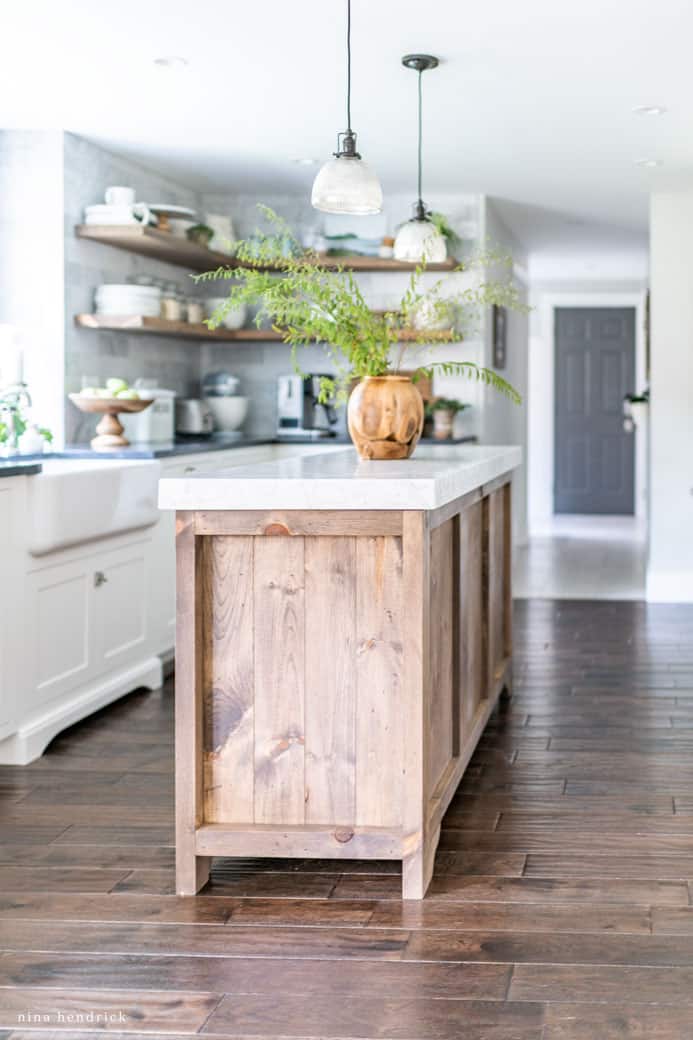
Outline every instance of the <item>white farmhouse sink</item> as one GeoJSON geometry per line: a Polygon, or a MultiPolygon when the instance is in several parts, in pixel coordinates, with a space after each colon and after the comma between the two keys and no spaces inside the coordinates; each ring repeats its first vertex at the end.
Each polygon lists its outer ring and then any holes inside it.
{"type": "Polygon", "coordinates": [[[28,511],[30,530],[28,534],[29,552],[36,556],[73,545],[152,525],[158,521],[157,492],[161,465],[155,460],[114,460],[46,460],[43,464],[43,472],[27,479],[28,511]]]}

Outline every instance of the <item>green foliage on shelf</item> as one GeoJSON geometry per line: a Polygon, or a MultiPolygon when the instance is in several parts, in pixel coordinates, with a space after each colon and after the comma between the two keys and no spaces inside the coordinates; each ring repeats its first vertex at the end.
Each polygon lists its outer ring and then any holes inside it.
{"type": "Polygon", "coordinates": [[[457,399],[451,399],[439,397],[432,400],[426,404],[425,409],[426,418],[432,415],[435,411],[448,411],[455,414],[470,407],[470,405],[457,399]]]}
{"type": "Polygon", "coordinates": [[[442,296],[443,278],[424,290],[420,283],[426,268],[424,261],[412,272],[406,292],[397,308],[383,313],[372,312],[352,272],[343,269],[329,270],[320,264],[317,253],[303,251],[285,221],[266,206],[258,207],[270,224],[271,232],[257,231],[251,239],[239,242],[235,258],[244,266],[219,269],[194,276],[196,281],[233,280],[226,300],[206,323],[211,330],[219,327],[228,313],[242,304],[260,304],[255,323],[261,328],[268,319],[290,347],[295,371],[302,373],[298,355],[300,348],[321,342],[336,371],[336,377],[322,380],[321,400],[344,401],[351,380],[414,369],[415,377],[438,372],[475,378],[520,404],[518,391],[496,373],[471,362],[443,361],[420,364],[413,355],[424,346],[456,341],[478,321],[484,309],[494,304],[516,309],[523,308],[509,274],[507,281],[485,281],[483,275],[489,265],[511,261],[488,250],[460,264],[457,271],[480,271],[483,277],[451,296],[442,296]],[[416,328],[415,317],[425,301],[428,322],[432,327],[440,317],[449,317],[451,304],[455,306],[458,327],[442,332],[416,328]],[[407,342],[398,341],[401,328],[407,328],[407,342]]]}

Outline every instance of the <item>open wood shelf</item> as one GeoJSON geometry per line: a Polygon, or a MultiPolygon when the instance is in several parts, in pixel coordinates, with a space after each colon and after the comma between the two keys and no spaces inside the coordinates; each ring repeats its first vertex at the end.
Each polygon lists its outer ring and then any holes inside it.
{"type": "MultiPolygon", "coordinates": [[[[150,226],[136,225],[78,225],[75,230],[76,236],[196,271],[206,271],[221,267],[238,268],[242,266],[237,260],[225,254],[213,251],[188,240],[150,226]]],[[[345,270],[367,272],[410,272],[417,268],[415,264],[376,257],[358,256],[336,257],[321,254],[318,262],[332,271],[342,266],[345,270]]],[[[445,262],[427,265],[427,271],[453,271],[458,264],[454,258],[448,258],[445,262]]]]}
{"type": "Polygon", "coordinates": [[[236,330],[221,328],[210,330],[206,325],[167,320],[154,317],[134,315],[118,316],[109,315],[77,314],[74,321],[80,327],[99,330],[141,334],[141,333],[196,340],[197,339],[223,341],[281,341],[281,334],[271,329],[260,329],[253,327],[236,330]]]}
{"type": "MultiPolygon", "coordinates": [[[[318,263],[330,270],[342,269],[358,272],[413,272],[418,265],[412,263],[377,257],[354,255],[342,257],[325,254],[319,254],[318,263]]],[[[434,272],[453,271],[458,265],[458,261],[452,257],[440,263],[431,263],[426,266],[426,270],[434,272]]]]}
{"type": "Polygon", "coordinates": [[[183,238],[150,226],[136,225],[78,225],[75,230],[76,237],[94,241],[179,266],[198,271],[206,271],[222,266],[235,266],[233,259],[225,254],[216,252],[183,238]]]}
{"type": "MultiPolygon", "coordinates": [[[[174,321],[153,317],[134,315],[111,315],[77,314],[74,319],[77,326],[90,329],[135,334],[150,334],[194,340],[210,340],[230,342],[273,341],[284,341],[281,333],[272,329],[259,329],[254,327],[231,330],[224,328],[209,330],[206,325],[174,321]]],[[[429,332],[426,342],[453,342],[449,338],[449,331],[436,331],[429,332]]],[[[400,329],[397,338],[400,342],[415,341],[419,334],[416,330],[400,329]]]]}

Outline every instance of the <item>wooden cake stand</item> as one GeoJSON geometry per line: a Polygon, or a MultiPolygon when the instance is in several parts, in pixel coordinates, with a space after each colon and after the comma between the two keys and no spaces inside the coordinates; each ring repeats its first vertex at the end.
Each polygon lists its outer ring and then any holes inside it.
{"type": "Polygon", "coordinates": [[[78,409],[86,413],[102,414],[102,418],[96,428],[96,435],[91,441],[91,447],[95,450],[118,449],[129,446],[130,442],[124,435],[124,428],[118,418],[118,413],[137,413],[143,411],[153,403],[153,399],[135,399],[91,397],[76,393],[72,393],[68,396],[78,409]]]}

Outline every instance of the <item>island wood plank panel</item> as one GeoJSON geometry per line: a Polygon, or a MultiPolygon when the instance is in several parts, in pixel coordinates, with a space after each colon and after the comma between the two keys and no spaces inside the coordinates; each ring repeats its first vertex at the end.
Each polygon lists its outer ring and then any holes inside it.
{"type": "Polygon", "coordinates": [[[403,780],[401,768],[405,722],[402,711],[403,614],[402,593],[402,538],[361,537],[356,540],[356,624],[357,628],[355,671],[358,694],[356,708],[356,727],[355,822],[357,826],[398,827],[402,825],[402,802],[403,780]],[[387,756],[382,753],[384,746],[392,751],[387,756]]]}
{"type": "MultiPolygon", "coordinates": [[[[356,821],[356,773],[357,739],[356,735],[357,671],[353,666],[357,648],[357,539],[349,537],[311,537],[305,539],[305,741],[307,752],[305,763],[304,794],[305,809],[303,819],[308,823],[348,827],[356,821]]],[[[363,823],[368,824],[373,820],[366,817],[363,823]]]]}
{"type": "MultiPolygon", "coordinates": [[[[193,894],[211,856],[229,855],[398,859],[405,862],[402,885],[410,898],[421,898],[429,882],[443,815],[478,742],[491,709],[509,679],[510,635],[507,619],[509,589],[508,478],[493,482],[488,499],[481,490],[433,513],[221,512],[180,515],[181,566],[195,576],[194,609],[185,595],[185,574],[180,589],[188,635],[181,638],[178,698],[181,708],[182,756],[196,756],[177,775],[198,778],[202,761],[203,793],[180,798],[179,857],[200,857],[200,871],[190,862],[179,873],[178,894],[193,894]],[[488,631],[493,634],[493,662],[488,656],[488,631]],[[201,704],[201,719],[190,709],[190,701],[201,704]],[[197,718],[193,741],[189,722],[197,718]]],[[[480,765],[510,764],[518,750],[487,747],[479,756],[480,765]]],[[[479,827],[493,829],[497,820],[480,819],[479,827]]]]}
{"type": "Polygon", "coordinates": [[[460,680],[465,692],[461,702],[459,745],[465,744],[467,734],[471,729],[482,701],[488,696],[487,670],[482,633],[484,610],[483,517],[483,504],[480,500],[466,510],[459,523],[459,590],[458,594],[459,610],[459,658],[460,680]]]}
{"type": "Polygon", "coordinates": [[[210,822],[225,821],[234,822],[253,818],[254,804],[253,764],[255,751],[254,682],[253,599],[253,539],[244,537],[228,538],[219,537],[204,540],[206,559],[202,577],[203,589],[205,639],[203,660],[204,720],[204,779],[205,819],[210,822]]]}
{"type": "Polygon", "coordinates": [[[459,537],[456,518],[451,518],[431,531],[430,564],[430,615],[431,641],[435,648],[431,656],[431,685],[436,694],[428,700],[429,710],[425,723],[429,731],[429,745],[427,786],[429,790],[434,790],[458,748],[459,726],[455,713],[455,702],[459,703],[459,691],[453,689],[458,681],[454,647],[457,639],[453,637],[453,627],[457,621],[455,603],[459,590],[455,590],[455,539],[459,537]]]}
{"type": "Polygon", "coordinates": [[[255,727],[254,782],[254,821],[258,823],[301,824],[305,818],[305,653],[306,646],[304,538],[263,538],[254,540],[253,624],[255,689],[254,704],[255,727]]]}
{"type": "MultiPolygon", "coordinates": [[[[150,823],[153,804],[171,816],[172,689],[132,694],[61,735],[37,763],[0,769],[0,1032],[9,1040],[95,1039],[104,1025],[86,1015],[124,1015],[108,1025],[114,1040],[150,1035],[169,1040],[197,1034],[229,1040],[300,1038],[435,1040],[687,1040],[693,1035],[693,855],[687,850],[693,790],[672,725],[659,723],[663,685],[647,687],[648,676],[674,675],[674,662],[693,656],[693,609],[629,603],[517,603],[514,611],[515,671],[523,675],[510,704],[500,704],[441,824],[442,845],[425,900],[402,902],[398,862],[318,858],[214,859],[210,881],[196,898],[174,896],[172,827],[150,823]],[[523,762],[521,736],[544,725],[579,745],[559,751],[524,745],[532,760],[523,762]],[[578,694],[563,678],[592,670],[597,674],[578,694]],[[657,736],[634,753],[633,740],[655,719],[657,736]],[[638,682],[622,676],[630,647],[638,661],[638,682]],[[67,819],[73,807],[77,823],[46,824],[51,808],[67,819]],[[605,727],[617,743],[602,748],[605,727]],[[93,790],[92,820],[83,813],[93,790]]],[[[373,673],[372,699],[354,712],[355,768],[378,791],[378,748],[383,737],[404,741],[402,712],[386,710],[377,691],[403,660],[402,631],[392,620],[401,608],[401,535],[359,537],[352,532],[340,536],[356,543],[356,601],[361,570],[387,576],[382,592],[353,634],[360,677],[373,673]],[[367,744],[370,719],[378,733],[367,744]]],[[[225,666],[233,646],[219,630],[218,662],[207,658],[201,671],[232,699],[242,694],[247,657],[225,666]]],[[[225,727],[243,726],[243,697],[233,701],[227,720],[203,718],[200,734],[205,753],[225,727]]],[[[216,621],[230,627],[243,596],[217,601],[216,621]]],[[[328,552],[333,598],[347,548],[328,552]]],[[[224,574],[232,549],[220,537],[212,562],[224,574]]],[[[321,731],[321,748],[344,741],[343,731],[321,731]]],[[[464,567],[466,529],[460,520],[459,564],[464,567]]],[[[303,594],[318,573],[303,566],[303,594]]],[[[382,782],[397,791],[398,776],[392,772],[382,782]]],[[[457,664],[462,688],[466,669],[462,653],[457,664]]],[[[246,569],[250,607],[255,577],[246,569]]]]}

